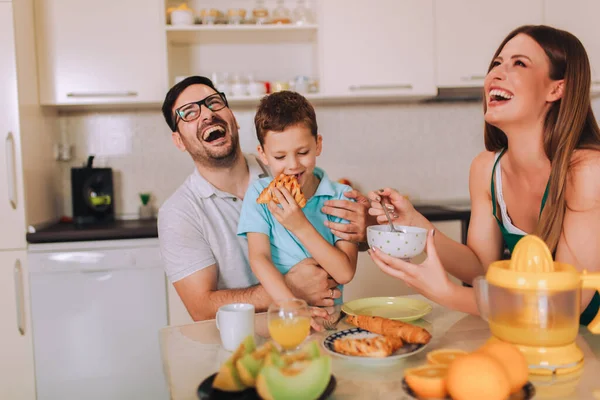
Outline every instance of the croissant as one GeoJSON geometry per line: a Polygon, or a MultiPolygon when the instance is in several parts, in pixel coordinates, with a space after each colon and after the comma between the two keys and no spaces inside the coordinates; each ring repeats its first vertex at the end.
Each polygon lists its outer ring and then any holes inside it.
{"type": "Polygon", "coordinates": [[[291,175],[280,174],[279,176],[273,179],[270,183],[260,194],[257,199],[257,203],[262,204],[268,204],[271,200],[278,204],[279,200],[273,194],[272,189],[275,187],[285,187],[290,193],[298,205],[302,208],[306,205],[306,199],[295,176],[291,175]]]}
{"type": "Polygon", "coordinates": [[[335,351],[339,353],[354,356],[358,356],[380,358],[387,357],[404,345],[400,338],[393,337],[377,336],[379,337],[363,338],[356,338],[338,339],[333,342],[335,351]]]}
{"type": "Polygon", "coordinates": [[[426,330],[420,327],[410,324],[385,318],[375,316],[355,315],[349,315],[347,318],[347,322],[358,327],[374,333],[386,336],[399,337],[405,342],[413,344],[427,344],[431,338],[431,334],[426,330]]]}

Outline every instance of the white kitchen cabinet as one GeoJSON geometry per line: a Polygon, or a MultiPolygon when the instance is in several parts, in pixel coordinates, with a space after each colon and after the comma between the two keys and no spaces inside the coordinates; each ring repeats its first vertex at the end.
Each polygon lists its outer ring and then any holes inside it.
{"type": "Polygon", "coordinates": [[[81,0],[36,0],[36,16],[39,62],[40,88],[40,102],[45,105],[152,103],[162,102],[167,89],[166,54],[163,1],[159,0],[107,0],[103,1],[81,0]]]}
{"type": "Polygon", "coordinates": [[[21,143],[19,131],[19,126],[17,92],[17,77],[15,51],[15,39],[13,21],[13,11],[11,3],[0,3],[0,56],[2,60],[0,64],[0,113],[0,223],[3,227],[11,227],[11,229],[0,228],[0,249],[17,249],[25,247],[25,219],[23,194],[21,158],[21,143]]]}
{"type": "MultiPolygon", "coordinates": [[[[25,251],[0,251],[0,317],[2,321],[0,325],[0,378],[0,399],[34,400],[36,396],[34,376],[34,364],[29,306],[28,276],[27,272],[25,251]]],[[[0,3],[0,16],[4,9],[4,3],[0,3]]]]}
{"type": "Polygon", "coordinates": [[[578,37],[584,46],[589,57],[592,69],[592,92],[596,93],[600,93],[600,32],[597,19],[600,14],[600,3],[596,0],[574,0],[567,2],[563,0],[544,0],[544,23],[551,26],[568,31],[578,37]]]}
{"type": "MultiPolygon", "coordinates": [[[[485,0],[435,0],[434,6],[435,10],[436,81],[439,88],[456,87],[481,87],[495,51],[504,39],[513,29],[526,24],[542,24],[543,12],[543,0],[505,0],[500,5],[496,2],[485,0]]],[[[555,1],[571,9],[571,5],[561,0],[555,1]]]]}
{"type": "Polygon", "coordinates": [[[321,91],[328,96],[339,96],[363,98],[370,97],[428,97],[437,95],[434,76],[433,0],[380,0],[370,3],[360,0],[324,0],[319,3],[319,35],[321,83],[321,91]]]}

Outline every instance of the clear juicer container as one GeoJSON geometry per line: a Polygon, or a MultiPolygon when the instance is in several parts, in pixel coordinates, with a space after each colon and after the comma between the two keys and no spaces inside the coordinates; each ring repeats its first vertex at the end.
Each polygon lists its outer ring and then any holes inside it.
{"type": "MultiPolygon", "coordinates": [[[[568,290],[515,289],[498,286],[486,282],[487,287],[488,303],[486,312],[490,330],[495,337],[504,341],[525,346],[536,346],[550,347],[567,345],[575,341],[579,328],[580,290],[576,288],[568,290]]],[[[477,285],[482,285],[482,281],[478,279],[477,285]]]]}

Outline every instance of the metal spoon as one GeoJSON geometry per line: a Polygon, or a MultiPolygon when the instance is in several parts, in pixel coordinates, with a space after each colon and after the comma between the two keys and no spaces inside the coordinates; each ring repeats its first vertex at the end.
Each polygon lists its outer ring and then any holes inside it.
{"type": "Polygon", "coordinates": [[[387,219],[390,226],[391,232],[406,233],[406,231],[401,229],[399,230],[395,228],[391,218],[389,214],[388,210],[382,199],[380,202],[381,205],[383,209],[387,219]]]}

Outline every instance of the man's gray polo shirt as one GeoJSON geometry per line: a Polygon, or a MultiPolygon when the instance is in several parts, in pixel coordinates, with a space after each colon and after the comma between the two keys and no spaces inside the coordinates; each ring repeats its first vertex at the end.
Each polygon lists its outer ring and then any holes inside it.
{"type": "MultiPolygon", "coordinates": [[[[237,235],[237,228],[242,205],[242,200],[228,193],[220,191],[207,181],[195,168],[193,172],[169,199],[161,207],[158,214],[158,231],[162,257],[164,262],[166,274],[171,282],[175,282],[216,263],[218,271],[217,289],[245,288],[259,283],[249,267],[247,240],[237,235]]],[[[252,155],[245,155],[249,168],[251,181],[268,175],[267,169],[252,155]]]]}

